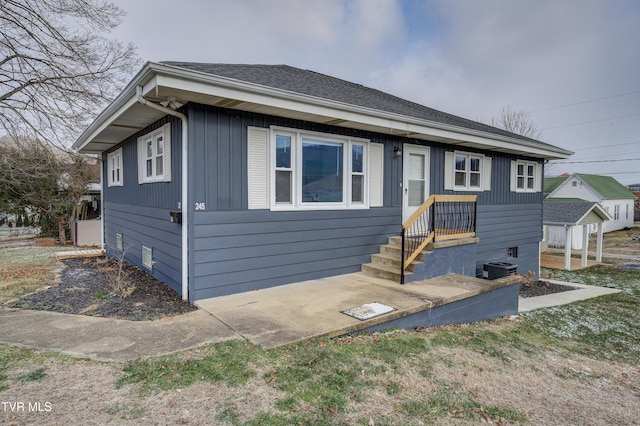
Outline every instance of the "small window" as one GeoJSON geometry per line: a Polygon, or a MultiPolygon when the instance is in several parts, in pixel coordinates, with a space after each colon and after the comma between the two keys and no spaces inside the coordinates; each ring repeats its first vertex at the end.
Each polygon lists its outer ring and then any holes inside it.
{"type": "Polygon", "coordinates": [[[171,181],[171,167],[170,154],[171,150],[170,137],[170,124],[168,123],[160,128],[139,138],[138,141],[138,153],[139,159],[138,163],[139,173],[139,183],[166,182],[171,181]]]}
{"type": "Polygon", "coordinates": [[[123,251],[123,237],[121,233],[116,233],[116,247],[119,251],[123,251]]]}
{"type": "Polygon", "coordinates": [[[114,186],[123,186],[122,161],[122,147],[117,150],[112,152],[107,155],[107,183],[109,187],[114,186]]]}
{"type": "Polygon", "coordinates": [[[536,177],[535,168],[535,163],[517,162],[516,169],[516,188],[517,192],[531,192],[535,191],[535,181],[536,177]]]}
{"type": "Polygon", "coordinates": [[[618,204],[617,203],[614,207],[614,220],[619,220],[620,218],[620,205],[618,204]]]}
{"type": "Polygon", "coordinates": [[[534,162],[519,161],[512,161],[511,170],[511,191],[516,192],[538,192],[541,190],[542,172],[542,166],[534,162]]]}
{"type": "Polygon", "coordinates": [[[142,248],[142,263],[144,267],[150,270],[153,270],[153,263],[152,248],[148,247],[147,247],[143,245],[142,248]]]}
{"type": "Polygon", "coordinates": [[[512,258],[517,258],[518,256],[518,247],[511,247],[507,249],[507,257],[512,258]]]}
{"type": "Polygon", "coordinates": [[[455,158],[454,165],[455,169],[454,176],[454,189],[461,190],[470,190],[477,191],[482,190],[483,156],[475,154],[463,153],[455,153],[455,158]]]}

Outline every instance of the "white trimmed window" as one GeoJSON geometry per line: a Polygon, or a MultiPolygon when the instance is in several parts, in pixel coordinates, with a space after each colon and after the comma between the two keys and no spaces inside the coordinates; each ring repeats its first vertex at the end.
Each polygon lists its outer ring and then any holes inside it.
{"type": "Polygon", "coordinates": [[[307,209],[311,210],[368,208],[382,205],[383,145],[372,143],[368,140],[314,132],[301,131],[294,129],[275,127],[264,129],[250,127],[248,131],[249,197],[249,208],[268,208],[275,210],[307,209]]]}
{"type": "Polygon", "coordinates": [[[617,204],[615,205],[614,206],[614,220],[619,220],[620,218],[620,206],[621,205],[617,204]]]}
{"type": "Polygon", "coordinates": [[[445,152],[445,189],[457,191],[488,191],[491,187],[491,166],[492,158],[480,154],[456,151],[454,152],[445,152]]]}
{"type": "Polygon", "coordinates": [[[511,178],[510,187],[512,192],[540,192],[542,187],[542,165],[537,163],[518,160],[516,161],[511,161],[511,178]]]}
{"type": "Polygon", "coordinates": [[[122,147],[117,150],[112,152],[107,155],[107,174],[108,172],[107,180],[108,186],[123,186],[122,153],[122,147]]]}
{"type": "Polygon", "coordinates": [[[160,128],[138,138],[138,183],[167,182],[171,181],[171,151],[170,122],[160,128]]]}

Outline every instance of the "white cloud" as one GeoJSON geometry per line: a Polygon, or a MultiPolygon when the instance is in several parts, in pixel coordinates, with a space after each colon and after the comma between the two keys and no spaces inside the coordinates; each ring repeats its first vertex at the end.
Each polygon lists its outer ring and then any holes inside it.
{"type": "MultiPolygon", "coordinates": [[[[505,104],[521,110],[534,110],[639,90],[640,48],[640,4],[635,0],[494,0],[470,1],[430,0],[426,1],[394,0],[184,0],[178,3],[172,0],[114,0],[129,13],[125,23],[114,33],[121,39],[135,42],[144,60],[177,60],[238,63],[284,63],[325,73],[380,89],[429,106],[473,119],[489,119],[505,104]]],[[[559,126],[640,112],[640,95],[631,96],[533,113],[532,118],[546,131],[546,141],[574,150],[605,144],[640,141],[639,117],[551,129],[559,126]]],[[[607,170],[604,164],[589,170],[607,170]]],[[[617,169],[627,165],[616,164],[617,169]]]]}

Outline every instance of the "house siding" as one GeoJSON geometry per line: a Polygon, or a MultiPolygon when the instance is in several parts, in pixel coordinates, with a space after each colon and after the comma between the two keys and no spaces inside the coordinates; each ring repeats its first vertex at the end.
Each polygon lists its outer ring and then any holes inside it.
{"type": "MultiPolygon", "coordinates": [[[[399,234],[402,215],[402,159],[394,157],[394,148],[402,149],[404,143],[413,143],[430,147],[430,194],[462,194],[444,190],[444,155],[450,146],[260,114],[194,104],[188,104],[190,144],[190,224],[190,298],[194,300],[358,271],[390,236],[399,234]],[[265,210],[248,210],[247,181],[247,126],[267,128],[272,125],[319,132],[364,138],[384,145],[384,207],[359,210],[329,210],[280,212],[265,210]],[[193,203],[205,203],[204,211],[192,211],[193,203]]],[[[507,247],[518,247],[520,268],[537,272],[539,268],[538,249],[542,234],[542,193],[510,193],[510,163],[516,156],[492,154],[492,176],[491,191],[467,193],[478,195],[478,234],[480,241],[477,247],[476,275],[481,277],[483,264],[489,261],[507,261],[507,247]]],[[[468,152],[485,152],[464,149],[468,152]]]]}
{"type": "MultiPolygon", "coordinates": [[[[173,117],[165,117],[124,141],[102,155],[105,162],[108,154],[122,146],[123,151],[122,162],[123,185],[110,187],[105,185],[103,189],[105,240],[105,248],[108,256],[119,258],[122,254],[116,247],[116,233],[122,233],[123,240],[124,259],[148,272],[153,276],[169,285],[176,292],[181,293],[181,225],[170,222],[170,211],[178,210],[181,186],[180,170],[181,158],[181,121],[173,117]],[[171,152],[172,178],[171,182],[163,182],[138,184],[138,169],[137,138],[162,126],[171,121],[171,152]],[[142,265],[141,252],[142,245],[152,248],[155,263],[151,271],[142,265]]],[[[108,166],[103,167],[103,182],[107,182],[108,166]]]]}
{"type": "Polygon", "coordinates": [[[273,212],[261,210],[198,212],[194,215],[191,266],[192,286],[190,297],[194,300],[276,286],[306,280],[359,271],[361,264],[369,262],[370,255],[378,251],[380,245],[386,242],[388,236],[397,234],[402,209],[396,207],[363,210],[329,211],[273,212]]]}
{"type": "Polygon", "coordinates": [[[205,211],[189,211],[190,229],[190,296],[192,300],[276,286],[294,282],[359,271],[362,263],[367,263],[389,236],[398,234],[401,221],[401,189],[391,183],[402,173],[401,159],[393,160],[393,149],[402,143],[377,134],[272,116],[193,104],[189,104],[190,162],[190,199],[195,203],[204,203],[205,211]],[[385,143],[384,207],[359,210],[331,210],[280,212],[265,210],[248,210],[247,159],[247,128],[251,126],[267,128],[272,125],[369,139],[373,142],[385,143]]]}
{"type": "Polygon", "coordinates": [[[481,240],[478,244],[476,258],[476,276],[481,277],[484,263],[497,261],[518,264],[518,274],[524,274],[530,271],[539,273],[539,243],[542,238],[542,204],[522,204],[518,205],[479,205],[477,217],[477,237],[481,240]],[[511,247],[517,247],[518,258],[507,257],[507,249],[511,247]]]}

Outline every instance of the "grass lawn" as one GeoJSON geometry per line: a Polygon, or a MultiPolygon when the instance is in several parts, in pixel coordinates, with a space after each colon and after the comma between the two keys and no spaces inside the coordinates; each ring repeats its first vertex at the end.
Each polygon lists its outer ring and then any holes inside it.
{"type": "Polygon", "coordinates": [[[394,330],[382,333],[315,340],[267,351],[239,339],[167,356],[122,364],[97,362],[0,344],[0,400],[51,402],[51,412],[27,413],[0,412],[0,422],[51,424],[76,423],[280,425],[387,424],[409,425],[428,424],[635,424],[640,404],[640,273],[603,265],[575,272],[552,271],[555,279],[618,288],[623,292],[569,305],[533,311],[519,317],[473,324],[414,330],[394,330]]]}

